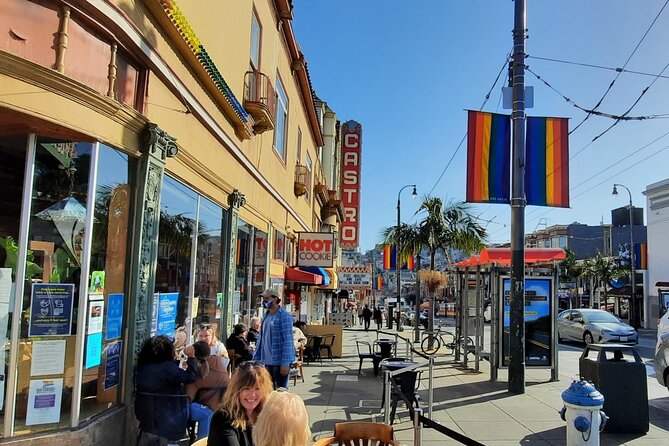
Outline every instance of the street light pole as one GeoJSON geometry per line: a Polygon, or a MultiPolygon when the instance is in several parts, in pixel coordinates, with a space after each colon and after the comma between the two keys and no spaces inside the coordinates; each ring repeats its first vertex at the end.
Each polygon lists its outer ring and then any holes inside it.
{"type": "MultiPolygon", "coordinates": [[[[395,251],[397,298],[397,306],[399,307],[401,300],[401,282],[400,273],[401,269],[400,250],[401,247],[400,242],[401,210],[400,195],[405,188],[413,187],[412,196],[414,197],[417,195],[415,183],[410,185],[405,185],[399,190],[397,198],[397,222],[395,234],[395,251]]],[[[392,318],[393,314],[392,305],[388,304],[388,316],[387,327],[391,329],[393,325],[392,318]]]]}
{"type": "Polygon", "coordinates": [[[630,323],[634,328],[638,328],[637,319],[636,296],[635,269],[635,254],[633,232],[633,207],[631,191],[624,185],[615,183],[613,187],[612,195],[616,196],[618,195],[617,188],[618,186],[623,188],[628,192],[629,198],[629,214],[630,236],[630,273],[631,277],[630,281],[631,287],[629,309],[629,319],[630,323]]]}

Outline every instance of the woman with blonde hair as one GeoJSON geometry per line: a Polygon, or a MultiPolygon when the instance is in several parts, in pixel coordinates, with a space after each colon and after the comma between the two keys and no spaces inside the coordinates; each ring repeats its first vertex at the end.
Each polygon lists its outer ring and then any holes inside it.
{"type": "Polygon", "coordinates": [[[273,392],[269,395],[254,427],[252,435],[254,446],[308,446],[311,442],[311,434],[308,415],[303,400],[297,395],[281,389],[273,392]]]}
{"type": "Polygon", "coordinates": [[[214,414],[211,420],[207,444],[209,446],[253,446],[251,430],[265,404],[267,397],[272,391],[273,386],[270,374],[262,364],[252,361],[248,361],[240,364],[233,374],[220,407],[214,414]]]}

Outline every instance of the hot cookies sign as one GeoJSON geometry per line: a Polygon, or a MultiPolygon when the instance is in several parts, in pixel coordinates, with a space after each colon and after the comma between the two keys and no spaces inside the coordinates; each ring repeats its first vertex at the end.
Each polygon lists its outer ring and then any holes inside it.
{"type": "Polygon", "coordinates": [[[333,233],[309,232],[302,232],[298,234],[298,251],[297,266],[304,267],[333,267],[333,262],[335,245],[333,233]]]}

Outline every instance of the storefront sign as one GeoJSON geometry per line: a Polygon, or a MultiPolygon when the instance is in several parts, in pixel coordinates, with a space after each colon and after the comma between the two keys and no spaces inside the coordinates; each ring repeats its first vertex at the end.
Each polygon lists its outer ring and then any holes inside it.
{"type": "Polygon", "coordinates": [[[27,413],[25,423],[28,426],[33,425],[55,423],[59,422],[60,416],[63,382],[62,377],[57,379],[41,380],[31,380],[29,385],[27,413]]]}
{"type": "Polygon", "coordinates": [[[300,232],[298,235],[298,253],[297,266],[304,267],[332,267],[335,249],[334,233],[326,232],[300,232]]]}
{"type": "Polygon", "coordinates": [[[372,278],[371,269],[366,266],[351,266],[347,267],[343,266],[338,268],[337,273],[339,280],[339,288],[347,290],[372,290],[372,278]]]}
{"type": "Polygon", "coordinates": [[[31,314],[29,328],[29,337],[38,336],[59,336],[71,334],[72,311],[73,304],[74,284],[58,284],[36,283],[32,285],[31,304],[31,314]]]}
{"type": "Polygon", "coordinates": [[[66,344],[66,340],[46,340],[44,341],[34,341],[32,347],[31,376],[54,375],[61,375],[64,370],[66,344]]]}
{"type": "Polygon", "coordinates": [[[177,305],[179,294],[177,293],[159,293],[158,300],[157,328],[156,333],[158,335],[165,335],[173,337],[176,328],[177,305]]]}
{"type": "Polygon", "coordinates": [[[108,298],[107,313],[107,323],[105,339],[107,341],[119,338],[121,338],[124,300],[124,295],[119,293],[120,294],[109,294],[108,298]]]}
{"type": "MultiPolygon", "coordinates": [[[[525,364],[529,367],[533,366],[546,367],[552,365],[553,348],[552,329],[552,278],[547,278],[530,277],[525,279],[525,364]]],[[[502,277],[503,287],[502,342],[502,366],[508,366],[510,359],[510,305],[511,301],[510,286],[511,279],[502,277]]]]}
{"type": "Polygon", "coordinates": [[[340,226],[340,243],[342,249],[354,250],[358,248],[359,244],[359,223],[361,156],[361,137],[362,129],[360,124],[354,121],[348,121],[342,125],[342,139],[341,192],[342,204],[344,211],[344,218],[340,226]]]}

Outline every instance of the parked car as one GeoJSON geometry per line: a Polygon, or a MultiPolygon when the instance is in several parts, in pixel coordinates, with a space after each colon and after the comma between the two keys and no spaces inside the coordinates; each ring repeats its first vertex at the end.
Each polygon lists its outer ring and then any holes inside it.
{"type": "Polygon", "coordinates": [[[624,323],[616,317],[607,311],[595,309],[573,309],[571,310],[566,310],[558,314],[557,322],[558,326],[558,341],[566,339],[585,342],[587,344],[612,342],[631,345],[636,345],[638,342],[638,334],[634,328],[624,323]]]}
{"type": "Polygon", "coordinates": [[[669,312],[666,312],[659,321],[658,326],[658,339],[655,352],[654,365],[655,376],[658,382],[663,386],[669,388],[669,312]]]}

